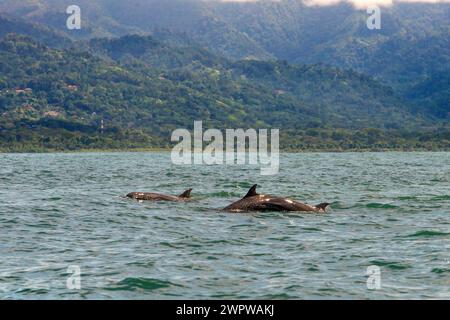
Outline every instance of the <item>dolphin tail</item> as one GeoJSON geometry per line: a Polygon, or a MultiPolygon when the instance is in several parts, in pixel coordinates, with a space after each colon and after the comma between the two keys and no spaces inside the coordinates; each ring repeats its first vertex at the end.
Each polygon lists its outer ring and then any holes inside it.
{"type": "Polygon", "coordinates": [[[181,198],[190,198],[191,196],[191,191],[194,189],[189,189],[185,191],[180,195],[177,197],[181,198]]]}
{"type": "Polygon", "coordinates": [[[331,205],[328,203],[322,203],[316,206],[316,208],[318,208],[320,210],[326,211],[326,209],[331,205]]]}

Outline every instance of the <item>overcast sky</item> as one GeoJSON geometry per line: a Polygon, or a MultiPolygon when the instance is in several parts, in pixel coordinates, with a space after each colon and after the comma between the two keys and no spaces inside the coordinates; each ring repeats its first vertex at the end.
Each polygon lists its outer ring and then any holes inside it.
{"type": "MultiPolygon", "coordinates": [[[[399,2],[422,3],[450,3],[450,0],[301,0],[305,3],[311,5],[326,5],[335,4],[341,2],[348,2],[353,4],[358,7],[366,7],[371,4],[386,5],[390,5],[394,2],[399,2]]],[[[261,0],[219,0],[217,1],[230,2],[255,2],[261,0]]],[[[273,1],[283,1],[281,0],[270,0],[273,1]]]]}

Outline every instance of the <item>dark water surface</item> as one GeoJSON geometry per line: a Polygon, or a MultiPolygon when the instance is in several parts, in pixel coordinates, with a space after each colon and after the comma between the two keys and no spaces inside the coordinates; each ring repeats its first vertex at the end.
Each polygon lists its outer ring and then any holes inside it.
{"type": "Polygon", "coordinates": [[[266,298],[344,299],[367,298],[450,298],[450,153],[311,153],[282,155],[280,173],[275,176],[261,176],[258,167],[218,166],[176,166],[171,164],[169,153],[93,153],[89,154],[0,154],[0,298],[41,299],[89,299],[266,298]],[[291,197],[314,204],[327,201],[332,203],[332,208],[327,215],[269,213],[253,214],[228,214],[217,210],[242,197],[253,183],[261,184],[260,192],[291,197]],[[177,194],[192,186],[195,200],[189,203],[140,203],[120,197],[131,191],[155,191],[177,194]],[[68,267],[73,265],[81,267],[81,290],[67,290],[68,267]],[[367,268],[374,265],[381,269],[381,290],[367,289],[367,268]]]}

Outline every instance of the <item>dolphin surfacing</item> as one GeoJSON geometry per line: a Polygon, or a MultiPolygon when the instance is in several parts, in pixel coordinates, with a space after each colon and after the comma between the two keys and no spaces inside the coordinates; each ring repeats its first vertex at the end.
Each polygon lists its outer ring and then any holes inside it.
{"type": "Polygon", "coordinates": [[[169,201],[176,202],[185,201],[189,200],[191,196],[191,191],[194,189],[188,189],[178,196],[167,195],[156,193],[138,192],[134,192],[127,194],[127,197],[130,198],[141,201],[169,201]]]}
{"type": "Polygon", "coordinates": [[[258,185],[253,185],[250,189],[245,197],[223,209],[225,211],[234,212],[263,211],[308,212],[324,213],[330,204],[328,203],[322,203],[316,206],[314,206],[286,198],[267,195],[259,194],[255,191],[258,185]]]}

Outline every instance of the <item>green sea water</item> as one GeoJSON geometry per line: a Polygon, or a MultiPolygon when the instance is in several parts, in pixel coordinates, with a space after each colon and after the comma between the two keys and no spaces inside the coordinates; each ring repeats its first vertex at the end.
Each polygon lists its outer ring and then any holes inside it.
{"type": "Polygon", "coordinates": [[[171,163],[169,153],[16,154],[0,154],[0,299],[324,299],[371,299],[450,298],[450,153],[316,153],[282,154],[279,175],[261,176],[257,166],[176,166],[171,163]],[[222,213],[220,209],[243,196],[252,184],[260,184],[259,192],[290,197],[309,203],[331,202],[331,208],[327,214],[269,213],[236,214],[222,213]],[[193,187],[193,201],[186,203],[140,203],[122,197],[130,191],[154,191],[176,195],[189,187],[193,187]],[[372,290],[367,287],[367,269],[378,265],[380,272],[380,289],[372,290]],[[73,276],[67,269],[75,265],[81,270],[80,289],[68,289],[67,282],[73,276]]]}

